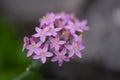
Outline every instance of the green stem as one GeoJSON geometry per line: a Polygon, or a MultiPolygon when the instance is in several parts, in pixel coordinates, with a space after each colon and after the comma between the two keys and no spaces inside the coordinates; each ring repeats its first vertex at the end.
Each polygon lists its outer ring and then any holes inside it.
{"type": "Polygon", "coordinates": [[[31,70],[32,66],[28,66],[26,69],[26,71],[25,71],[20,75],[13,80],[22,80],[26,78],[31,72],[31,70]]]}
{"type": "Polygon", "coordinates": [[[26,72],[26,71],[21,74],[21,75],[14,79],[15,80],[22,80],[26,78],[30,73],[31,72],[26,72]]]}
{"type": "Polygon", "coordinates": [[[41,65],[42,66],[40,62],[38,61],[33,61],[31,65],[29,65],[26,69],[26,71],[25,71],[20,75],[13,80],[23,80],[29,75],[30,75],[31,72],[37,70],[35,69],[40,69],[41,65]]]}

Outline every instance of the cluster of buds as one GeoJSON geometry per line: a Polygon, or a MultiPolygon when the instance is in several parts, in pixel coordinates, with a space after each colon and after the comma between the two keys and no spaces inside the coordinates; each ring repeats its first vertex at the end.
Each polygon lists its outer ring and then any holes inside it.
{"type": "Polygon", "coordinates": [[[40,60],[43,64],[46,63],[47,58],[50,58],[51,62],[55,62],[58,61],[58,65],[62,67],[63,61],[68,62],[69,62],[71,58],[75,55],[79,57],[80,58],[82,58],[81,51],[82,50],[84,49],[82,35],[84,31],[89,30],[89,27],[87,25],[87,20],[83,20],[81,21],[76,18],[74,14],[67,14],[63,12],[60,13],[47,13],[46,15],[39,19],[40,24],[37,28],[36,26],[35,29],[36,33],[31,36],[30,38],[26,36],[24,38],[23,52],[25,48],[26,49],[28,50],[27,54],[27,58],[28,57],[32,56],[33,59],[40,59],[40,60]]]}

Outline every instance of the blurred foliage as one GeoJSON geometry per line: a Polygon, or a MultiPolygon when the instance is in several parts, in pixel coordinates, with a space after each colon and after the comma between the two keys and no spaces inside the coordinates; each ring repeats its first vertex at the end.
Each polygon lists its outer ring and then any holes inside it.
{"type": "MultiPolygon", "coordinates": [[[[23,53],[22,50],[21,52],[22,48],[23,40],[21,39],[18,40],[18,38],[16,34],[15,30],[12,24],[9,23],[5,18],[1,18],[0,21],[0,80],[14,80],[14,78],[16,78],[20,74],[25,71],[26,67],[30,64],[31,64],[31,60],[32,61],[30,58],[26,58],[26,52],[23,53]]],[[[31,76],[27,77],[28,78],[24,80],[32,80],[39,77],[39,79],[37,80],[40,80],[41,76],[42,77],[41,73],[38,75],[37,76],[35,72],[31,72],[29,75],[31,76]]]]}

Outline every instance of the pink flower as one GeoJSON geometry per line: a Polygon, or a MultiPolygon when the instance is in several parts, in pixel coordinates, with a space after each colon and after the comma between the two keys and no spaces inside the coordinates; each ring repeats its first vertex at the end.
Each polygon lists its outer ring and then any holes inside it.
{"type": "Polygon", "coordinates": [[[58,52],[60,45],[62,45],[66,43],[66,41],[60,40],[59,41],[59,37],[53,38],[52,37],[50,38],[49,39],[51,43],[50,45],[52,49],[54,46],[55,50],[57,50],[58,52]]]}
{"type": "Polygon", "coordinates": [[[47,13],[46,17],[47,17],[49,23],[52,23],[56,20],[60,19],[60,16],[57,15],[53,13],[47,13]]]}
{"type": "Polygon", "coordinates": [[[24,51],[25,47],[26,49],[29,44],[29,38],[25,36],[24,39],[24,43],[22,51],[24,51]]]}
{"type": "Polygon", "coordinates": [[[89,30],[89,27],[87,25],[87,20],[85,20],[79,21],[76,17],[74,13],[70,14],[66,14],[65,12],[57,13],[50,12],[52,13],[47,13],[46,15],[39,19],[40,25],[39,27],[35,27],[35,29],[36,33],[30,38],[26,37],[24,37],[24,42],[22,51],[24,51],[24,49],[26,49],[28,50],[27,55],[27,57],[32,56],[34,60],[35,59],[40,59],[43,64],[46,63],[46,58],[50,58],[52,62],[54,62],[58,61],[58,65],[62,67],[63,61],[68,62],[70,58],[76,54],[79,58],[82,58],[81,51],[82,50],[84,49],[82,35],[84,31],[89,30]],[[54,57],[52,56],[55,55],[54,57]]]}
{"type": "Polygon", "coordinates": [[[45,44],[44,48],[42,49],[43,48],[38,48],[36,51],[34,57],[33,55],[33,59],[41,59],[41,62],[44,64],[46,61],[46,57],[50,57],[54,55],[52,54],[54,53],[48,52],[48,44],[45,44]]]}
{"type": "Polygon", "coordinates": [[[70,32],[67,30],[63,30],[61,36],[62,39],[67,40],[71,37],[68,36],[70,36],[70,32]]]}
{"type": "Polygon", "coordinates": [[[48,28],[41,29],[37,27],[35,29],[37,33],[32,36],[36,37],[40,37],[40,39],[43,43],[46,39],[46,36],[50,35],[48,33],[48,28]]]}
{"type": "Polygon", "coordinates": [[[79,35],[72,35],[74,36],[74,40],[80,44],[81,43],[82,45],[83,41],[83,38],[82,40],[83,35],[81,34],[79,35]]]}
{"type": "Polygon", "coordinates": [[[45,17],[47,16],[43,16],[43,17],[39,19],[40,24],[40,28],[41,27],[45,25],[48,25],[49,23],[47,18],[45,17]]]}
{"type": "Polygon", "coordinates": [[[85,47],[80,44],[76,44],[78,43],[74,41],[73,40],[72,45],[65,45],[65,47],[69,50],[71,51],[69,52],[68,57],[70,58],[75,54],[80,58],[82,58],[82,56],[80,52],[81,49],[82,51],[85,47]]]}
{"type": "Polygon", "coordinates": [[[47,26],[49,28],[48,33],[49,37],[50,35],[55,36],[56,36],[58,31],[59,31],[63,28],[55,28],[53,24],[51,24],[47,26]]]}
{"type": "Polygon", "coordinates": [[[36,53],[36,49],[40,47],[42,43],[43,42],[40,42],[36,44],[36,43],[33,38],[34,37],[30,38],[30,43],[32,43],[28,45],[27,48],[28,50],[27,57],[31,56],[35,51],[36,53]]]}
{"type": "Polygon", "coordinates": [[[75,22],[78,27],[83,31],[80,32],[83,32],[85,30],[89,30],[90,29],[87,25],[87,20],[82,20],[81,22],[77,19],[75,19],[75,22]]]}
{"type": "Polygon", "coordinates": [[[52,62],[54,62],[58,61],[58,65],[61,66],[62,66],[63,62],[63,61],[68,62],[69,60],[69,59],[66,55],[65,57],[66,51],[66,49],[63,49],[61,52],[55,51],[54,52],[56,56],[51,59],[52,62]]]}
{"type": "Polygon", "coordinates": [[[68,25],[64,27],[69,30],[70,30],[71,34],[73,34],[74,35],[76,31],[83,32],[81,28],[78,27],[78,24],[77,26],[78,22],[77,24],[75,23],[71,22],[73,21],[68,21],[68,25]]]}

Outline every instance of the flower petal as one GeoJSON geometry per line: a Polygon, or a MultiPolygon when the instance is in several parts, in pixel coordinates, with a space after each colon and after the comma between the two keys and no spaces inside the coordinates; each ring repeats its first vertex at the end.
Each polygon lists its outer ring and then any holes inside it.
{"type": "Polygon", "coordinates": [[[59,41],[58,44],[65,44],[67,42],[65,41],[59,41]]]}
{"type": "Polygon", "coordinates": [[[55,31],[59,31],[63,28],[55,28],[55,31]]]}
{"type": "Polygon", "coordinates": [[[85,49],[85,46],[83,46],[79,49],[81,50],[85,49]]]}
{"type": "Polygon", "coordinates": [[[41,62],[44,64],[46,61],[46,57],[41,57],[41,62]]]}
{"type": "Polygon", "coordinates": [[[61,67],[63,63],[63,60],[61,59],[59,59],[58,63],[59,67],[61,67]]]}
{"type": "Polygon", "coordinates": [[[27,42],[29,42],[29,38],[26,36],[25,35],[24,40],[25,44],[27,42]]]}
{"type": "Polygon", "coordinates": [[[71,34],[74,34],[75,33],[75,29],[70,29],[71,34]]]}
{"type": "Polygon", "coordinates": [[[77,50],[76,55],[80,58],[82,58],[82,56],[80,52],[78,51],[77,50]]]}
{"type": "Polygon", "coordinates": [[[56,56],[52,58],[51,61],[54,62],[58,61],[58,57],[56,56]]]}
{"type": "Polygon", "coordinates": [[[70,61],[68,57],[64,56],[63,59],[64,61],[69,62],[70,61]]]}
{"type": "Polygon", "coordinates": [[[47,52],[46,55],[46,57],[49,57],[53,56],[53,53],[49,52],[47,52]]]}
{"type": "Polygon", "coordinates": [[[40,37],[40,35],[41,34],[37,33],[32,36],[36,37],[40,37]]]}
{"type": "Polygon", "coordinates": [[[54,54],[58,56],[59,52],[55,50],[54,49],[54,54]]]}
{"type": "Polygon", "coordinates": [[[50,44],[50,48],[53,48],[55,46],[52,44],[50,44]]]}
{"type": "Polygon", "coordinates": [[[40,40],[36,45],[37,49],[38,48],[41,46],[42,42],[40,40]]]}
{"type": "Polygon", "coordinates": [[[69,50],[71,50],[71,45],[65,45],[65,47],[69,50]]]}
{"type": "Polygon", "coordinates": [[[42,49],[38,48],[34,50],[34,51],[36,55],[40,55],[40,50],[42,49]]]}
{"type": "Polygon", "coordinates": [[[36,27],[35,28],[36,32],[40,33],[38,32],[40,32],[40,28],[36,27]]]}
{"type": "Polygon", "coordinates": [[[22,52],[25,50],[26,46],[24,43],[22,50],[22,52]]]}
{"type": "Polygon", "coordinates": [[[85,25],[84,30],[90,30],[90,29],[87,25],[86,27],[85,25]]]}
{"type": "Polygon", "coordinates": [[[43,31],[47,32],[49,29],[49,27],[47,27],[43,29],[45,30],[43,31]]]}
{"type": "Polygon", "coordinates": [[[86,25],[87,24],[87,20],[86,19],[81,21],[81,25],[86,25]]]}
{"type": "Polygon", "coordinates": [[[36,59],[40,59],[40,55],[35,55],[31,58],[36,59]]]}
{"type": "Polygon", "coordinates": [[[45,44],[44,48],[42,49],[45,51],[49,50],[48,49],[48,44],[45,44]]]}
{"type": "Polygon", "coordinates": [[[76,29],[77,31],[82,32],[83,32],[83,29],[78,29],[80,28],[76,29]]]}
{"type": "Polygon", "coordinates": [[[50,42],[53,42],[55,40],[51,37],[49,38],[50,42]]]}
{"type": "Polygon", "coordinates": [[[63,49],[61,52],[62,55],[65,55],[66,53],[66,49],[63,49]]]}
{"type": "Polygon", "coordinates": [[[32,55],[33,51],[29,50],[27,54],[27,57],[30,57],[32,55]]]}
{"type": "Polygon", "coordinates": [[[44,42],[46,38],[46,36],[40,36],[41,41],[44,42]]]}
{"type": "Polygon", "coordinates": [[[55,36],[58,34],[56,32],[52,32],[52,35],[55,36]]]}
{"type": "Polygon", "coordinates": [[[70,54],[69,52],[68,58],[70,58],[74,55],[74,51],[70,51],[70,54]]]}
{"type": "Polygon", "coordinates": [[[52,34],[49,32],[46,33],[47,36],[51,36],[52,34]]]}
{"type": "Polygon", "coordinates": [[[58,51],[59,49],[59,45],[55,45],[55,50],[58,51]]]}

